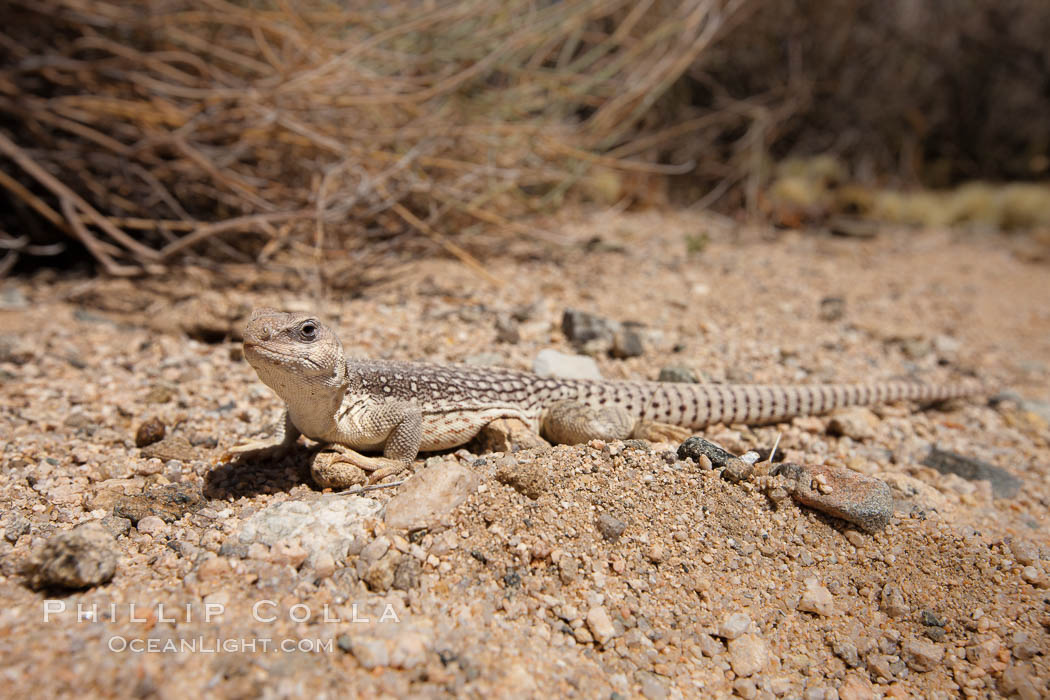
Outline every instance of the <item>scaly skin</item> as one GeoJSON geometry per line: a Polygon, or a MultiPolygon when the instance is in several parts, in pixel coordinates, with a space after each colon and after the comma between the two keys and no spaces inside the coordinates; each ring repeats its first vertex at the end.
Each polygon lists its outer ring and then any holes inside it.
{"type": "Polygon", "coordinates": [[[406,469],[420,451],[445,449],[466,443],[492,420],[516,417],[554,442],[573,444],[595,439],[612,440],[632,437],[678,440],[694,429],[715,423],[770,423],[795,416],[822,414],[837,408],[905,400],[930,402],[982,393],[979,382],[969,381],[944,386],[900,382],[830,385],[712,385],[549,378],[511,369],[346,358],[336,333],[314,315],[257,308],[244,331],[244,354],[260,378],[286,402],[284,429],[276,443],[255,443],[234,448],[230,453],[253,457],[282,454],[292,447],[300,435],[341,448],[314,463],[314,478],[323,485],[342,487],[363,481],[362,471],[371,472],[370,483],[406,469]],[[382,458],[361,456],[356,450],[383,452],[382,458]]]}

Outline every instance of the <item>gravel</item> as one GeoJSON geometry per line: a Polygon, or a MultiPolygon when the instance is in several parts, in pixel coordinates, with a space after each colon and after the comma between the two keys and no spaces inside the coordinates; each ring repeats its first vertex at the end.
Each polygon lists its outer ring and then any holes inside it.
{"type": "Polygon", "coordinates": [[[759,231],[696,214],[594,213],[587,221],[558,223],[567,246],[553,263],[545,244],[521,238],[522,255],[486,259],[486,267],[508,283],[497,290],[444,258],[398,265],[396,280],[377,282],[323,306],[351,355],[455,362],[487,353],[504,366],[527,368],[543,351],[576,352],[558,328],[564,309],[586,310],[604,319],[643,319],[644,356],[613,359],[604,350],[587,359],[589,376],[644,380],[661,367],[702,368],[705,380],[786,383],[911,378],[938,381],[969,373],[1024,400],[957,400],[924,410],[905,404],[873,408],[856,426],[831,429],[832,417],[801,418],[770,426],[717,425],[697,432],[732,455],[778,448],[806,477],[801,486],[759,459],[749,479],[731,483],[705,452],[679,458],[673,445],[610,441],[571,446],[526,445],[508,431],[495,455],[476,445],[412,465],[415,483],[355,496],[323,491],[309,476],[316,447],[307,441],[280,460],[218,464],[227,447],[269,434],[281,407],[226,338],[242,311],[258,305],[314,309],[313,293],[283,271],[237,267],[212,280],[206,270],[151,281],[47,277],[4,282],[27,302],[1,312],[0,458],[0,618],[6,696],[186,695],[327,695],[348,689],[369,697],[519,696],[833,698],[1046,696],[1050,679],[1045,599],[1049,588],[1050,425],[1032,406],[1050,399],[1050,318],[1045,314],[1046,266],[1016,261],[997,236],[888,230],[871,239],[830,239],[789,231],[759,231]],[[996,467],[1021,482],[1013,495],[998,495],[994,480],[923,466],[931,446],[996,467]],[[112,650],[126,643],[188,643],[199,639],[254,642],[258,648],[149,654],[112,650]],[[681,266],[682,240],[699,229],[710,234],[701,265],[681,266]],[[629,255],[573,247],[598,233],[632,247],[629,255]],[[138,427],[153,418],[165,425],[164,439],[137,448],[138,427]],[[260,639],[292,640],[295,651],[261,650],[260,639]],[[820,306],[823,298],[849,298],[840,316],[820,306]],[[96,534],[71,546],[65,539],[89,523],[96,534]],[[78,607],[99,612],[97,621],[77,620],[78,607]],[[818,506],[800,504],[804,487],[818,506]]]}

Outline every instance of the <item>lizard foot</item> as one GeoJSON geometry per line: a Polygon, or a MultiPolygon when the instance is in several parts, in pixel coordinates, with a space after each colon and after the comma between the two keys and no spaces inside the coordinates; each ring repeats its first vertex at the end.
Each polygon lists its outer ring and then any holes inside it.
{"type": "Polygon", "coordinates": [[[373,484],[387,477],[401,472],[408,466],[405,462],[385,457],[368,457],[348,448],[340,446],[334,446],[318,453],[311,466],[311,474],[315,482],[321,487],[342,488],[364,484],[373,484]]]}
{"type": "Polygon", "coordinates": [[[288,455],[294,447],[294,443],[278,442],[272,442],[264,440],[258,440],[232,446],[219,457],[218,463],[226,463],[235,459],[239,461],[247,461],[278,460],[288,455]]]}
{"type": "Polygon", "coordinates": [[[679,443],[692,436],[693,432],[686,428],[672,424],[646,420],[639,420],[632,433],[632,437],[653,442],[664,442],[679,443]]]}

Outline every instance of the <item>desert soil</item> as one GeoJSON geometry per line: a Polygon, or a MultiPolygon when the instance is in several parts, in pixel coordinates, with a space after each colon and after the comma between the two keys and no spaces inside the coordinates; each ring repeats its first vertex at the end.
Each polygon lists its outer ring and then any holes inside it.
{"type": "Polygon", "coordinates": [[[889,229],[867,239],[748,228],[700,214],[607,213],[554,224],[564,245],[522,235],[484,265],[505,283],[498,288],[467,267],[438,255],[416,262],[398,261],[353,296],[326,287],[314,271],[188,270],[163,279],[124,281],[45,274],[0,284],[0,562],[0,693],[7,697],[515,697],[656,698],[1046,697],[1050,692],[1050,410],[1050,267],[1002,235],[889,229]],[[219,464],[225,449],[271,430],[281,405],[243,360],[236,335],[248,310],[258,305],[317,311],[338,329],[349,354],[528,367],[543,348],[575,352],[559,325],[566,308],[642,324],[643,355],[620,359],[595,350],[603,377],[653,379],[666,367],[686,368],[707,382],[790,383],[979,377],[990,395],[928,407],[898,404],[831,418],[801,418],[774,426],[710,426],[701,434],[738,454],[780,443],[788,461],[878,478],[892,488],[895,515],[873,534],[784,497],[766,463],[740,483],[676,454],[677,445],[627,441],[482,454],[478,446],[416,460],[432,481],[354,495],[324,492],[310,482],[311,444],[278,462],[219,464]],[[922,464],[933,445],[981,463],[978,473],[948,474],[922,464]]]}

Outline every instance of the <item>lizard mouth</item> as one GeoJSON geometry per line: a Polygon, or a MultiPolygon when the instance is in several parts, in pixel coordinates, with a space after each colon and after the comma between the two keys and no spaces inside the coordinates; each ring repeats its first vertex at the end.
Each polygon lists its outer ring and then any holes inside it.
{"type": "Polygon", "coordinates": [[[292,353],[282,352],[267,344],[246,340],[243,344],[246,359],[251,363],[253,359],[272,365],[283,365],[288,364],[287,360],[291,360],[298,365],[305,363],[317,369],[321,368],[313,359],[292,353]]]}

